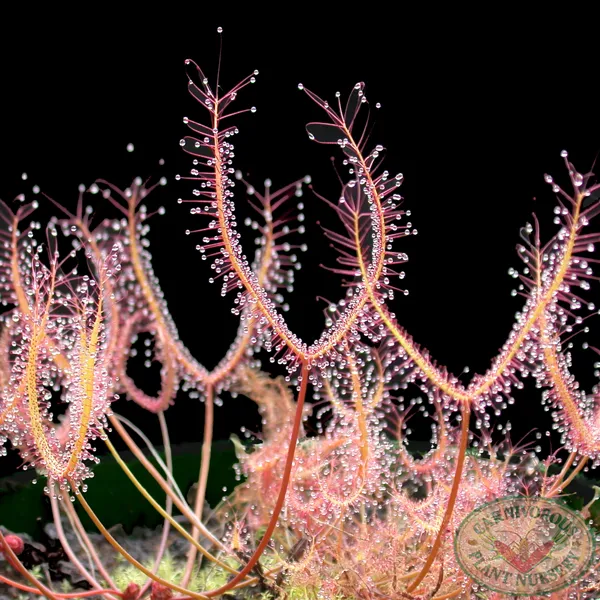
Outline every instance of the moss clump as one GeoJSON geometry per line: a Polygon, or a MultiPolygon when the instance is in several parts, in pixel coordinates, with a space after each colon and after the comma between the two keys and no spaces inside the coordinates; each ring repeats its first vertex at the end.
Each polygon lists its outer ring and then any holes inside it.
{"type": "MultiPolygon", "coordinates": [[[[199,592],[216,588],[223,586],[228,580],[229,574],[217,566],[209,565],[193,571],[188,587],[191,591],[199,592]]],[[[124,561],[110,574],[118,589],[124,589],[131,583],[135,583],[141,586],[147,581],[147,576],[128,562],[124,561]]],[[[166,553],[156,573],[160,578],[170,583],[180,584],[185,570],[185,563],[175,559],[168,553],[166,553]]],[[[236,561],[226,557],[223,561],[234,569],[239,567],[236,561]]],[[[149,570],[153,571],[154,565],[150,560],[143,564],[149,570]]]]}

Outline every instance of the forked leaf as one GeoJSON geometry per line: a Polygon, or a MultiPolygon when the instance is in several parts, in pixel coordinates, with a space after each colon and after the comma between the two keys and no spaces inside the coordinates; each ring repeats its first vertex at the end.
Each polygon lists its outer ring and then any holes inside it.
{"type": "Polygon", "coordinates": [[[198,139],[189,136],[185,136],[182,141],[182,146],[183,150],[191,155],[209,159],[214,157],[214,152],[212,146],[198,139]]]}
{"type": "Polygon", "coordinates": [[[311,122],[306,125],[306,129],[310,138],[310,139],[322,144],[340,144],[346,137],[344,130],[340,126],[325,123],[311,122]]]}
{"type": "Polygon", "coordinates": [[[190,120],[185,116],[184,122],[191,130],[203,136],[208,136],[210,137],[214,135],[214,133],[211,128],[203,124],[190,120]]]}
{"type": "Polygon", "coordinates": [[[354,87],[349,96],[344,113],[344,121],[349,128],[351,127],[360,109],[361,104],[364,102],[364,92],[363,92],[365,85],[363,82],[358,82],[354,87]]]}

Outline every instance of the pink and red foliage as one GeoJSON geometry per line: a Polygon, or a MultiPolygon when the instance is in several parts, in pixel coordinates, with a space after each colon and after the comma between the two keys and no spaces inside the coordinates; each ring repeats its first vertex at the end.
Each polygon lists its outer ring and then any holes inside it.
{"type": "MultiPolygon", "coordinates": [[[[568,341],[597,308],[584,297],[593,278],[594,246],[600,239],[588,226],[600,210],[598,190],[591,173],[580,174],[563,153],[570,184],[568,191],[546,177],[556,195],[555,233],[544,242],[537,220],[523,228],[518,253],[525,266],[514,272],[524,304],[502,348],[487,370],[464,384],[429,355],[397,320],[390,307],[404,273],[398,269],[408,258],[401,248],[402,237],[415,233],[398,191],[404,178],[382,169],[383,146],[370,146],[362,111],[369,106],[362,83],[355,84],[345,104],[338,93],[333,105],[299,86],[324,112],[324,121],[307,124],[309,139],[338,147],[348,174],[336,203],[322,198],[343,223],[339,231],[324,230],[339,255],[333,272],[343,277],[344,297],[327,308],[325,328],[313,344],[303,340],[286,323],[286,293],[292,291],[303,224],[292,203],[309,179],[303,178],[273,193],[270,182],[260,194],[235,171],[232,138],[239,130],[221,121],[248,111],[231,111],[232,102],[259,75],[256,71],[226,93],[219,94],[194,62],[187,60],[189,92],[209,114],[206,123],[183,119],[194,134],[181,139],[181,147],[194,158],[189,175],[177,179],[193,181],[190,215],[203,217],[202,227],[186,232],[199,235],[198,251],[211,265],[211,282],[221,282],[221,295],[233,294],[233,313],[241,320],[235,341],[215,370],[204,368],[182,343],[153,269],[146,239],[149,215],[144,202],[153,188],[137,178],[125,191],[100,179],[89,191],[101,194],[120,214],[94,225],[81,195],[76,211],[49,222],[46,245],[36,242],[37,223],[24,224],[36,207],[25,203],[15,212],[0,204],[0,295],[6,307],[0,344],[0,437],[21,452],[24,463],[48,476],[47,491],[55,505],[72,491],[118,553],[149,577],[143,588],[133,583],[120,593],[97,560],[72,508],[64,506],[102,577],[78,563],[85,578],[98,595],[127,598],[209,598],[258,583],[271,593],[298,588],[316,598],[489,598],[461,570],[452,551],[453,534],[464,517],[484,502],[510,494],[556,497],[583,467],[600,462],[600,393],[584,394],[573,377],[568,341]],[[96,439],[102,438],[117,455],[108,438],[108,421],[168,494],[164,508],[137,486],[165,518],[165,531],[174,526],[191,544],[182,580],[168,582],[131,556],[98,521],[84,498],[96,439]],[[163,419],[180,388],[204,399],[206,413],[201,467],[195,505],[191,508],[175,486],[169,464],[163,464],[165,476],[146,459],[111,408],[120,393],[163,419]],[[227,530],[222,540],[207,528],[202,515],[210,455],[215,396],[224,391],[242,393],[257,402],[263,425],[251,453],[238,445],[239,470],[245,479],[215,514],[227,530]],[[511,444],[507,425],[501,443],[494,442],[491,424],[529,377],[534,379],[562,437],[563,450],[569,453],[561,473],[551,476],[547,468],[560,460],[553,454],[540,463],[533,448],[511,444]],[[154,398],[140,389],[126,371],[139,335],[153,337],[153,358],[161,364],[161,390],[154,398]],[[419,460],[408,452],[406,441],[410,418],[419,411],[433,418],[432,450],[419,460]],[[213,589],[195,591],[188,587],[199,553],[232,577],[213,589]],[[259,234],[253,260],[243,248],[236,211],[241,185],[258,217],[247,222],[259,234]],[[74,248],[88,260],[86,275],[58,256],[57,230],[74,239],[74,248]],[[260,371],[259,350],[287,369],[287,376],[273,379],[260,371]],[[60,426],[53,423],[53,391],[58,391],[69,412],[60,426]],[[307,436],[303,424],[316,407],[319,436],[307,436]],[[185,530],[170,516],[174,504],[190,525],[185,530]],[[310,385],[319,404],[310,407],[305,400],[310,385]],[[406,401],[411,385],[425,398],[406,401]]],[[[594,598],[599,585],[596,562],[587,577],[553,598],[594,598]]],[[[47,597],[76,597],[52,592],[22,572],[13,535],[3,538],[10,565],[47,597]]],[[[165,550],[166,533],[157,552],[157,566],[165,550]]]]}

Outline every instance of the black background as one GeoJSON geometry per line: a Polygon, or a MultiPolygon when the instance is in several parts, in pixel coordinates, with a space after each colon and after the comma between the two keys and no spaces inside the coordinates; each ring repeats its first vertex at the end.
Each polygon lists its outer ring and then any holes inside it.
{"type": "MultiPolygon", "coordinates": [[[[316,190],[335,200],[339,190],[330,161],[332,149],[309,142],[303,124],[322,115],[297,88],[298,83],[333,101],[336,89],[346,94],[357,81],[365,81],[368,101],[383,104],[375,114],[373,141],[387,147],[386,169],[404,173],[403,196],[419,235],[397,244],[410,255],[405,281],[411,295],[398,297],[392,306],[400,322],[441,363],[457,374],[468,364],[472,373],[484,371],[507,336],[521,300],[509,296],[515,282],[507,275],[508,267],[519,266],[514,248],[520,228],[535,210],[542,218],[546,237],[552,235],[553,194],[542,177],[548,171],[566,185],[566,171],[559,153],[564,147],[580,171],[589,171],[600,148],[597,76],[600,50],[583,28],[587,17],[579,14],[577,30],[567,14],[548,21],[503,12],[442,14],[433,10],[424,18],[375,13],[377,6],[353,15],[311,13],[311,9],[288,6],[262,15],[225,10],[216,18],[195,7],[168,16],[164,11],[48,14],[6,15],[1,24],[0,196],[7,202],[23,191],[31,198],[33,184],[69,208],[75,206],[78,184],[90,185],[99,176],[125,188],[135,176],[168,178],[168,185],[157,190],[148,200],[149,207],[166,206],[166,216],[154,218],[150,237],[155,269],[184,343],[209,368],[217,363],[235,334],[237,319],[230,314],[231,298],[221,299],[218,287],[208,285],[209,269],[194,249],[198,240],[184,235],[185,229],[201,226],[176,199],[190,195],[190,186],[173,178],[190,169],[190,158],[179,149],[179,139],[187,132],[181,117],[202,119],[205,115],[187,94],[183,59],[193,57],[214,82],[219,53],[218,25],[224,27],[221,82],[226,89],[256,68],[260,71],[256,84],[240,95],[239,108],[257,105],[258,112],[237,118],[236,164],[258,188],[266,177],[272,178],[275,188],[310,172],[316,190]],[[127,143],[134,143],[135,152],[126,152],[127,143]]],[[[336,222],[315,196],[305,195],[308,252],[290,303],[289,326],[310,342],[323,328],[322,304],[315,297],[340,298],[339,280],[317,266],[334,261],[315,221],[336,222]]],[[[535,427],[545,432],[551,420],[539,405],[540,391],[528,386],[502,418],[512,420],[516,439],[535,427]]],[[[182,394],[167,414],[175,443],[202,439],[202,407],[182,394]]],[[[225,405],[217,410],[216,438],[225,438],[244,424],[256,429],[258,420],[252,403],[224,396],[225,405]]],[[[124,400],[114,410],[131,416],[157,438],[156,420],[124,400]]],[[[591,352],[578,352],[578,374],[591,385],[591,352]]],[[[99,216],[116,214],[98,195],[90,200],[99,216]]],[[[52,212],[44,201],[39,217],[52,212]]]]}

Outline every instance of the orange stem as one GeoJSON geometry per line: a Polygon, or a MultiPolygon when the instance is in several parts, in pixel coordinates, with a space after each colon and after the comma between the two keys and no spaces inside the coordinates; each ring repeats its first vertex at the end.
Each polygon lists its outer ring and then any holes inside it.
{"type": "Polygon", "coordinates": [[[462,404],[462,411],[461,438],[458,451],[456,469],[450,495],[448,499],[445,513],[434,543],[431,551],[420,573],[407,589],[410,594],[422,581],[427,574],[436,558],[448,525],[451,519],[457,497],[465,460],[469,434],[470,404],[462,404]]]}
{"type": "MultiPolygon", "coordinates": [[[[110,594],[117,595],[121,597],[123,596],[122,592],[111,589],[95,589],[85,591],[69,593],[55,593],[55,596],[60,599],[93,597],[102,594],[110,594]]],[[[29,593],[38,595],[42,595],[42,593],[39,589],[22,584],[0,575],[0,583],[4,584],[29,593]]]]}
{"type": "Polygon", "coordinates": [[[589,457],[584,457],[575,468],[566,480],[552,487],[547,496],[549,498],[553,497],[563,490],[571,483],[578,473],[582,470],[586,463],[589,457]]]}
{"type": "Polygon", "coordinates": [[[52,600],[58,600],[57,594],[40,582],[26,569],[6,541],[4,536],[0,530],[0,549],[11,566],[36,587],[38,594],[43,595],[52,600]]]}
{"type": "Polygon", "coordinates": [[[280,490],[271,518],[264,535],[261,541],[246,565],[226,584],[217,589],[205,593],[206,596],[211,597],[220,595],[231,589],[247,575],[254,567],[258,562],[270,540],[278,521],[279,516],[283,507],[290,478],[295,451],[303,416],[303,409],[308,383],[308,377],[309,369],[306,361],[303,361],[301,375],[302,380],[297,402],[295,417],[290,438],[286,462],[284,468],[280,490]]]}
{"type": "MultiPolygon", "coordinates": [[[[205,407],[204,436],[201,454],[201,464],[194,510],[196,516],[201,522],[205,498],[210,462],[213,433],[214,415],[214,391],[212,385],[208,385],[206,390],[205,407]]],[[[188,550],[187,563],[181,585],[187,587],[191,578],[194,563],[197,555],[197,551],[196,547],[192,545],[188,550]]],[[[194,527],[192,531],[193,540],[198,541],[201,530],[194,527]]]]}
{"type": "Polygon", "coordinates": [[[111,415],[109,419],[113,427],[135,456],[155,480],[166,494],[172,499],[174,504],[182,513],[193,524],[202,526],[201,533],[222,551],[227,552],[225,545],[208,530],[201,522],[197,520],[195,515],[187,505],[183,503],[171,487],[154,466],[146,457],[142,451],[115,416],[111,415]]]}

